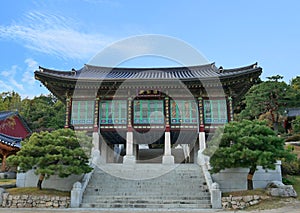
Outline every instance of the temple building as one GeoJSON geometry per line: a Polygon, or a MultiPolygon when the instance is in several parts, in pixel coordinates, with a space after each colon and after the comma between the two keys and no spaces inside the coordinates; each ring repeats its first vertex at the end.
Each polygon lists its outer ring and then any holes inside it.
{"type": "Polygon", "coordinates": [[[191,154],[206,147],[205,142],[217,127],[233,120],[233,104],[240,99],[259,78],[262,70],[256,63],[246,66],[230,69],[218,67],[213,63],[204,65],[181,67],[142,68],[103,67],[85,64],[81,69],[68,71],[55,70],[41,67],[35,73],[35,78],[41,82],[45,87],[66,104],[66,117],[65,127],[69,127],[79,130],[83,130],[93,133],[94,148],[99,149],[106,162],[116,162],[110,156],[107,146],[114,150],[115,146],[123,145],[125,147],[123,163],[135,161],[142,158],[138,145],[145,144],[151,147],[163,147],[162,163],[175,163],[172,154],[172,147],[186,144],[191,146],[191,154]]]}
{"type": "Polygon", "coordinates": [[[31,134],[31,131],[24,119],[21,117],[17,111],[0,111],[0,156],[2,160],[1,168],[1,172],[7,171],[6,170],[6,158],[10,156],[11,155],[15,154],[20,150],[21,146],[21,141],[27,137],[31,134]]]}

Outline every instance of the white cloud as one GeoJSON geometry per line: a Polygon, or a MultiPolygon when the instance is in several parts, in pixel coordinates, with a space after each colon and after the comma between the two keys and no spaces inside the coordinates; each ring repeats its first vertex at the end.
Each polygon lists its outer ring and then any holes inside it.
{"type": "Polygon", "coordinates": [[[0,39],[12,39],[24,43],[27,48],[40,52],[53,55],[64,58],[77,59],[84,60],[88,59],[109,43],[112,42],[112,39],[100,34],[91,34],[82,32],[76,29],[76,25],[74,21],[61,16],[55,15],[45,14],[38,12],[31,12],[26,15],[25,20],[20,23],[14,23],[8,26],[0,26],[0,39]]]}
{"type": "Polygon", "coordinates": [[[17,82],[19,81],[15,80],[15,76],[20,69],[17,65],[13,65],[10,69],[11,70],[5,70],[1,72],[1,75],[6,78],[5,84],[2,80],[1,83],[3,83],[2,88],[9,90],[9,91],[14,90],[16,91],[16,89],[19,90],[24,91],[24,88],[22,84],[21,84],[17,82]]]}
{"type": "Polygon", "coordinates": [[[0,81],[0,91],[12,91],[13,89],[14,88],[7,83],[1,80],[0,81]]]}
{"type": "Polygon", "coordinates": [[[0,92],[14,91],[18,93],[22,98],[22,99],[27,98],[32,98],[37,95],[44,94],[48,94],[49,92],[46,88],[37,86],[40,84],[34,78],[34,72],[38,67],[38,62],[31,58],[27,58],[24,62],[23,64],[16,65],[12,65],[11,68],[6,70],[0,71],[0,92]]]}
{"type": "Polygon", "coordinates": [[[31,58],[29,58],[24,61],[27,65],[27,67],[24,73],[23,74],[22,82],[27,83],[32,86],[33,85],[34,85],[36,81],[35,82],[34,75],[34,70],[37,70],[38,66],[38,62],[37,62],[31,58]]]}

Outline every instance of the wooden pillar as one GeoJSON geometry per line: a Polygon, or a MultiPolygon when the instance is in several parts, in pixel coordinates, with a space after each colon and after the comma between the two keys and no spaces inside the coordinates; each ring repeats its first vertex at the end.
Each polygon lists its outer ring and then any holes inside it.
{"type": "Polygon", "coordinates": [[[200,97],[198,99],[198,108],[199,122],[199,126],[202,125],[204,125],[204,121],[203,110],[203,99],[204,98],[200,97]]]}
{"type": "Polygon", "coordinates": [[[2,153],[2,159],[1,172],[5,172],[6,168],[6,163],[7,153],[3,152],[2,153]]]}
{"type": "Polygon", "coordinates": [[[164,155],[162,159],[162,163],[165,164],[174,164],[174,156],[172,156],[171,151],[171,140],[170,127],[170,123],[169,106],[169,98],[167,97],[165,97],[165,133],[164,150],[164,155]]]}
{"type": "Polygon", "coordinates": [[[202,97],[199,97],[198,100],[198,104],[199,120],[199,136],[198,134],[199,142],[199,150],[202,151],[206,148],[205,133],[204,119],[203,112],[203,101],[202,97]]]}
{"type": "Polygon", "coordinates": [[[96,97],[94,105],[94,121],[93,132],[98,132],[99,118],[99,113],[98,115],[99,111],[99,104],[100,98],[98,97],[96,97]]]}
{"type": "Polygon", "coordinates": [[[67,95],[66,102],[66,106],[65,121],[65,126],[63,127],[68,128],[70,127],[71,114],[72,110],[72,98],[68,96],[67,95]]]}
{"type": "Polygon", "coordinates": [[[233,121],[233,113],[234,115],[233,108],[233,102],[232,97],[228,97],[229,105],[229,113],[230,113],[228,117],[229,117],[229,121],[233,121]]]}

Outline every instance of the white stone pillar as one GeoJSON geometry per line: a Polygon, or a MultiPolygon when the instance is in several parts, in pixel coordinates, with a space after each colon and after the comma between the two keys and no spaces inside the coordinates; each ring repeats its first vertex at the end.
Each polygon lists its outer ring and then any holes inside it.
{"type": "Polygon", "coordinates": [[[73,184],[73,187],[71,191],[71,196],[70,207],[73,208],[79,208],[82,200],[82,184],[79,182],[77,182],[73,184]]]}
{"type": "Polygon", "coordinates": [[[92,161],[95,164],[97,164],[100,159],[100,155],[99,142],[99,136],[98,132],[93,132],[92,137],[92,142],[93,146],[91,155],[92,161]]]}
{"type": "Polygon", "coordinates": [[[132,131],[128,131],[126,134],[126,154],[123,159],[123,163],[126,164],[134,164],[136,160],[134,155],[133,154],[133,133],[132,131]]]}
{"type": "Polygon", "coordinates": [[[204,149],[206,149],[205,133],[204,129],[204,125],[200,125],[199,140],[199,149],[201,153],[204,149]]]}
{"type": "Polygon", "coordinates": [[[174,156],[171,155],[171,135],[169,131],[165,132],[164,151],[164,155],[162,159],[162,163],[165,164],[174,164],[174,156]]]}
{"type": "Polygon", "coordinates": [[[205,134],[205,132],[199,132],[199,147],[200,151],[204,151],[202,150],[206,149],[205,134]]]}

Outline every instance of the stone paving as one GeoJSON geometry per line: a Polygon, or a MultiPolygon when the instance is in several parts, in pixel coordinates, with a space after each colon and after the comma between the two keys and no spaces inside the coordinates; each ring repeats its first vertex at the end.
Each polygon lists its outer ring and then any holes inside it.
{"type": "Polygon", "coordinates": [[[84,208],[78,209],[71,208],[65,209],[39,209],[35,208],[29,209],[16,209],[0,208],[0,213],[48,213],[52,212],[57,213],[72,213],[70,212],[79,213],[91,213],[96,212],[105,213],[105,212],[112,213],[146,213],[150,212],[165,213],[178,213],[182,212],[201,213],[211,213],[215,212],[234,213],[240,212],[238,213],[259,213],[257,212],[264,213],[299,213],[300,211],[300,201],[295,201],[297,202],[286,204],[288,205],[282,208],[266,210],[256,210],[250,211],[242,210],[236,211],[205,209],[201,210],[197,209],[145,209],[99,209],[95,208],[91,209],[84,208]]]}

